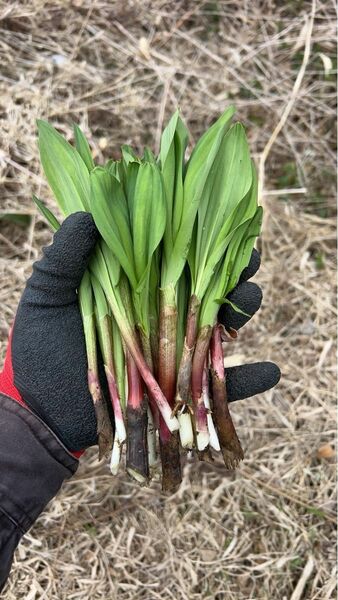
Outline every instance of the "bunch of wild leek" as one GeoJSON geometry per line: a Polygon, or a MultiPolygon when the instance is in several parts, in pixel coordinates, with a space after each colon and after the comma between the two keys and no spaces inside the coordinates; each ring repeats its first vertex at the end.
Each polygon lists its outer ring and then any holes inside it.
{"type": "MultiPolygon", "coordinates": [[[[218,307],[236,285],[242,271],[248,264],[256,237],[260,231],[263,210],[257,206],[257,181],[243,126],[232,122],[234,110],[231,106],[199,139],[187,161],[188,132],[177,111],[162,134],[160,153],[156,158],[148,147],[140,159],[129,146],[122,146],[120,160],[109,160],[103,167],[94,164],[88,143],[80,129],[75,125],[75,148],[46,122],[38,121],[40,154],[45,175],[64,216],[76,211],[91,212],[101,236],[79,289],[79,302],[83,320],[88,362],[88,383],[96,412],[100,456],[106,455],[112,448],[111,471],[117,472],[126,445],[126,471],[142,484],[147,482],[157,461],[157,438],[159,442],[163,489],[175,490],[181,480],[181,449],[195,450],[200,460],[212,460],[211,449],[221,451],[227,467],[234,467],[244,456],[228,409],[223,361],[222,340],[237,336],[235,331],[226,332],[217,322],[218,307]],[[114,414],[115,427],[113,431],[98,369],[98,347],[102,355],[106,376],[105,382],[114,414]]],[[[35,202],[55,230],[59,225],[53,215],[36,196],[35,202]]]]}

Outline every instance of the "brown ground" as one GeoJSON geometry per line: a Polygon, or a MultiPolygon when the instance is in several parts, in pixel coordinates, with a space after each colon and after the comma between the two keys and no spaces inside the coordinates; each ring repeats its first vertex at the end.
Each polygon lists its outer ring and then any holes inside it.
{"type": "Polygon", "coordinates": [[[265,225],[260,244],[264,261],[256,280],[264,289],[263,308],[241,335],[232,361],[276,360],[284,374],[277,389],[237,405],[232,410],[247,455],[236,474],[225,474],[221,467],[186,466],[183,486],[175,496],[163,498],[156,486],[141,490],[123,475],[113,480],[105,465],[99,465],[92,450],[78,471],[19,546],[5,600],[101,600],[164,600],[330,599],[335,596],[335,472],[333,458],[324,458],[335,446],[335,218],[335,17],[333,1],[182,1],[33,0],[0,2],[0,182],[0,216],[11,214],[10,220],[0,219],[0,337],[3,357],[10,323],[33,260],[39,257],[41,246],[51,240],[48,228],[31,203],[31,192],[50,198],[38,166],[35,118],[47,117],[70,137],[72,120],[84,127],[98,160],[116,154],[120,143],[129,142],[139,148],[146,142],[157,148],[162,125],[178,104],[194,138],[232,101],[237,105],[239,118],[245,122],[264,188],[265,225]],[[13,215],[20,215],[21,225],[15,224],[13,215]]]}

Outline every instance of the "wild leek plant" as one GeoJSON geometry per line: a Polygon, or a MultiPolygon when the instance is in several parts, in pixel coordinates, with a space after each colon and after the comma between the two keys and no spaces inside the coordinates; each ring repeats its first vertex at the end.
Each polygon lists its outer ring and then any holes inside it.
{"type": "MultiPolygon", "coordinates": [[[[95,166],[88,143],[78,126],[74,128],[75,148],[46,122],[38,121],[40,157],[45,174],[61,211],[65,216],[78,210],[91,212],[101,236],[79,290],[79,298],[84,327],[88,361],[88,382],[96,413],[100,455],[105,455],[112,448],[111,471],[116,474],[126,445],[126,471],[138,481],[147,484],[157,462],[157,439],[159,439],[163,490],[175,490],[181,481],[181,453],[186,449],[195,450],[200,460],[211,460],[211,449],[221,451],[227,468],[234,467],[244,456],[227,405],[222,342],[237,336],[234,330],[227,332],[217,322],[218,309],[236,285],[243,270],[247,265],[262,222],[262,210],[257,204],[257,181],[244,129],[240,123],[232,124],[234,110],[231,106],[201,137],[186,160],[189,134],[177,110],[163,132],[159,156],[155,157],[148,147],[139,158],[131,147],[122,145],[120,161],[109,160],[104,166],[95,166]],[[98,348],[103,361],[106,383],[99,379],[98,348]],[[102,391],[106,387],[109,395],[109,407],[102,391]],[[114,433],[111,427],[109,415],[114,416],[114,433]]],[[[40,199],[33,200],[55,230],[59,225],[55,217],[40,199]]]]}

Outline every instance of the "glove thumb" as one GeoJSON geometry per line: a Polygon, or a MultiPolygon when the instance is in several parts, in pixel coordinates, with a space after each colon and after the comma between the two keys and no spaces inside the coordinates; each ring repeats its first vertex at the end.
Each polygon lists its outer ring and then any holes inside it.
{"type": "Polygon", "coordinates": [[[97,241],[99,235],[91,214],[84,212],[77,212],[68,217],[54,236],[53,243],[44,249],[43,258],[33,265],[33,273],[28,282],[23,297],[23,302],[32,302],[39,305],[58,306],[73,302],[76,298],[76,291],[79,286],[89,260],[90,255],[97,241]]]}

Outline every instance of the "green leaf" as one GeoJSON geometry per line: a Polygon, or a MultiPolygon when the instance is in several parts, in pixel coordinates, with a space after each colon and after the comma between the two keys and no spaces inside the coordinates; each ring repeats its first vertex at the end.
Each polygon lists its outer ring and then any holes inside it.
{"type": "Polygon", "coordinates": [[[117,324],[114,317],[111,318],[112,325],[113,355],[115,372],[118,390],[122,409],[125,410],[126,408],[126,394],[125,371],[125,357],[121,335],[117,324]]]}
{"type": "Polygon", "coordinates": [[[156,162],[156,158],[151,149],[147,147],[145,147],[144,152],[142,159],[142,162],[149,162],[155,164],[156,162]]]}
{"type": "MultiPolygon", "coordinates": [[[[224,221],[219,230],[215,240],[210,245],[202,260],[198,255],[195,244],[192,244],[189,260],[190,269],[193,277],[194,293],[202,300],[212,276],[219,262],[225,254],[227,247],[233,236],[236,236],[238,231],[242,224],[251,220],[255,213],[257,206],[257,179],[255,169],[252,162],[251,169],[252,184],[249,191],[233,208],[231,213],[224,221]]],[[[196,232],[196,244],[197,242],[197,230],[196,232]]]]}
{"type": "MultiPolygon", "coordinates": [[[[148,303],[149,319],[149,323],[150,329],[153,333],[153,339],[157,338],[158,334],[159,326],[158,322],[159,316],[159,298],[160,276],[160,271],[161,257],[160,248],[157,248],[153,255],[151,265],[149,276],[149,292],[148,294],[149,298],[148,303]]],[[[156,350],[157,353],[157,347],[156,350]]]]}
{"type": "MultiPolygon", "coordinates": [[[[197,211],[201,201],[204,197],[211,179],[214,175],[213,166],[223,139],[230,126],[234,110],[231,106],[206,133],[198,141],[185,170],[182,201],[175,204],[173,223],[174,232],[170,254],[170,260],[166,266],[165,278],[163,285],[176,282],[182,272],[188,254],[197,211]]],[[[177,125],[177,130],[181,126],[177,125]]]]}
{"type": "Polygon", "coordinates": [[[94,169],[95,165],[94,161],[92,157],[90,147],[88,142],[82,131],[78,125],[74,124],[73,129],[74,130],[75,146],[82,159],[86,165],[89,172],[94,169]]]}
{"type": "Polygon", "coordinates": [[[132,147],[128,145],[123,145],[121,146],[122,158],[127,167],[130,162],[140,162],[140,160],[137,156],[132,147]]]}
{"type": "Polygon", "coordinates": [[[165,224],[165,205],[161,175],[157,165],[149,163],[129,163],[126,171],[129,176],[127,180],[128,203],[126,199],[121,184],[103,168],[95,168],[91,173],[91,181],[92,185],[91,204],[92,213],[96,224],[103,238],[117,260],[121,265],[127,276],[132,287],[136,314],[138,324],[145,332],[149,332],[149,278],[153,255],[162,240],[165,224]]]}
{"type": "Polygon", "coordinates": [[[133,215],[134,207],[133,209],[135,194],[135,189],[139,170],[140,164],[136,162],[130,162],[124,171],[123,187],[126,199],[128,204],[129,218],[131,229],[133,226],[133,215]]]}
{"type": "Polygon", "coordinates": [[[206,293],[203,299],[200,314],[200,326],[209,325],[213,325],[216,320],[219,307],[219,299],[227,296],[237,284],[240,276],[244,268],[248,265],[254,245],[256,237],[259,235],[262,221],[262,207],[257,207],[255,214],[252,219],[243,223],[238,229],[235,235],[232,237],[223,260],[220,263],[212,278],[206,293]]]}
{"type": "Polygon", "coordinates": [[[218,305],[228,304],[234,311],[250,318],[252,316],[241,309],[227,298],[219,298],[221,299],[216,299],[215,302],[217,302],[218,305]]]}
{"type": "MultiPolygon", "coordinates": [[[[183,209],[183,177],[184,157],[188,139],[188,132],[177,111],[176,111],[170,120],[161,137],[161,146],[159,159],[162,173],[165,193],[167,217],[164,238],[164,267],[170,264],[171,256],[174,240],[179,230],[181,217],[183,209]]],[[[166,285],[165,280],[165,272],[164,275],[164,285],[166,285]]]]}
{"type": "Polygon", "coordinates": [[[86,270],[82,279],[78,292],[79,304],[83,325],[86,349],[88,366],[88,369],[97,372],[97,356],[96,337],[93,293],[91,283],[91,278],[88,270],[86,270]]]}
{"type": "Polygon", "coordinates": [[[111,159],[109,159],[105,165],[105,167],[104,168],[112,175],[117,179],[120,181],[120,161],[115,161],[111,159]]]}
{"type": "Polygon", "coordinates": [[[200,179],[202,174],[206,175],[210,169],[206,169],[206,161],[209,156],[212,160],[216,155],[219,145],[227,131],[229,130],[232,118],[235,112],[234,107],[229,107],[213,125],[201,137],[196,144],[189,160],[187,164],[185,180],[185,191],[189,190],[189,194],[192,198],[196,192],[196,187],[200,187],[200,179]]]}
{"type": "Polygon", "coordinates": [[[39,135],[39,142],[40,158],[48,182],[62,212],[67,215],[77,211],[89,211],[89,205],[90,187],[88,170],[78,151],[72,147],[51,125],[44,121],[38,120],[37,122],[39,135]]]}
{"type": "Polygon", "coordinates": [[[97,167],[90,173],[91,185],[91,211],[96,225],[103,238],[124,270],[134,287],[138,286],[135,272],[133,243],[130,228],[128,209],[125,197],[120,182],[103,168],[97,167]]]}
{"type": "Polygon", "coordinates": [[[162,171],[165,164],[169,156],[172,152],[172,145],[174,138],[179,117],[179,112],[177,109],[172,116],[168,124],[162,132],[159,158],[161,163],[162,171]]]}
{"type": "Polygon", "coordinates": [[[30,214],[10,213],[3,213],[5,214],[0,214],[0,220],[7,221],[23,227],[28,227],[31,222],[31,216],[30,214]]]}
{"type": "Polygon", "coordinates": [[[139,166],[134,194],[134,199],[132,207],[132,216],[133,242],[135,266],[137,278],[140,283],[145,273],[150,267],[152,257],[154,252],[162,240],[166,221],[166,213],[163,186],[160,171],[156,165],[149,163],[144,163],[139,166]]]}
{"type": "MultiPolygon", "coordinates": [[[[197,229],[196,244],[194,251],[196,268],[192,273],[193,282],[200,283],[200,288],[197,284],[194,293],[201,299],[208,283],[204,276],[204,271],[208,265],[208,274],[212,272],[225,250],[233,225],[232,221],[239,204],[246,196],[250,190],[252,183],[252,169],[248,145],[243,127],[237,122],[224,136],[219,147],[213,166],[208,175],[203,196],[198,209],[197,219],[198,223],[197,229]],[[211,254],[213,258],[213,264],[207,265],[211,254]],[[213,251],[216,243],[218,250],[218,254],[213,251]],[[218,237],[222,231],[221,243],[218,237]],[[227,226],[223,227],[226,221],[227,226]]],[[[244,205],[244,214],[247,207],[244,205]]]]}
{"type": "Polygon", "coordinates": [[[200,202],[204,195],[209,173],[212,168],[225,132],[229,126],[225,123],[216,134],[211,146],[200,144],[199,152],[195,153],[194,160],[191,160],[186,171],[183,190],[184,198],[179,227],[176,236],[174,240],[169,262],[166,266],[165,279],[162,283],[163,287],[171,283],[175,284],[180,276],[184,267],[189,250],[193,230],[197,212],[200,202]]]}
{"type": "Polygon", "coordinates": [[[109,276],[111,284],[114,288],[118,286],[121,274],[121,268],[119,262],[112,251],[102,238],[99,243],[99,247],[101,251],[108,269],[109,276]]]}
{"type": "Polygon", "coordinates": [[[235,107],[229,106],[222,114],[212,126],[207,129],[197,142],[193,150],[187,166],[191,170],[194,163],[194,168],[198,173],[198,165],[201,165],[201,157],[206,156],[210,152],[213,145],[219,132],[225,127],[230,128],[232,118],[236,111],[235,107]]]}
{"type": "Polygon", "coordinates": [[[91,281],[90,276],[88,271],[86,270],[81,282],[79,289],[79,300],[81,312],[84,317],[89,317],[93,316],[94,312],[93,294],[92,292],[91,281]]]}
{"type": "Polygon", "coordinates": [[[172,219],[173,225],[173,236],[175,240],[177,236],[181,225],[184,208],[184,194],[185,158],[185,154],[188,143],[188,131],[183,122],[180,118],[178,118],[175,137],[174,139],[175,145],[175,183],[174,194],[173,215],[172,219]]]}
{"type": "Polygon", "coordinates": [[[238,250],[232,264],[231,274],[226,291],[226,295],[232,291],[237,284],[243,270],[248,266],[256,239],[260,234],[262,224],[263,210],[259,205],[256,210],[255,214],[251,220],[250,220],[244,235],[243,236],[238,250]]]}
{"type": "Polygon", "coordinates": [[[150,331],[149,312],[149,281],[153,257],[163,237],[166,219],[166,214],[163,185],[158,165],[150,163],[144,163],[139,166],[131,209],[131,217],[133,237],[134,258],[137,282],[137,288],[133,287],[133,298],[138,325],[148,336],[150,331]]]}
{"type": "Polygon", "coordinates": [[[48,222],[54,231],[58,230],[60,228],[60,224],[58,220],[49,208],[45,205],[41,199],[40,199],[35,195],[33,195],[33,200],[43,217],[45,217],[48,222]]]}
{"type": "Polygon", "coordinates": [[[99,282],[96,276],[92,274],[91,277],[91,282],[94,295],[95,303],[95,309],[96,315],[98,320],[104,319],[110,312],[108,304],[102,287],[99,282]]]}

